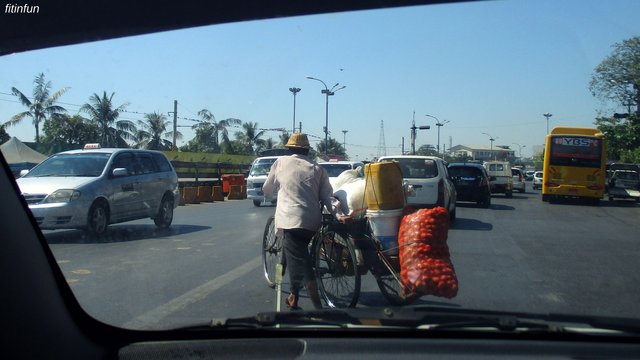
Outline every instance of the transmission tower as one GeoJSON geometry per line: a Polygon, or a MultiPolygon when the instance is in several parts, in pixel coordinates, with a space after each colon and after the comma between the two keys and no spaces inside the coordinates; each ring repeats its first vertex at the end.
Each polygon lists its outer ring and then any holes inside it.
{"type": "Polygon", "coordinates": [[[387,155],[386,152],[386,147],[384,133],[384,123],[382,119],[381,121],[380,132],[378,146],[378,152],[377,157],[379,158],[387,155]]]}

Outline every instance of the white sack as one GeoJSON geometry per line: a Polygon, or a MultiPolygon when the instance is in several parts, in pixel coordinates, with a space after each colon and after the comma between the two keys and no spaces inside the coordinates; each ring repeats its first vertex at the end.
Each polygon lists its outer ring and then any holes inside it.
{"type": "Polygon", "coordinates": [[[334,195],[339,201],[343,213],[357,219],[361,218],[366,214],[367,205],[364,198],[365,190],[365,179],[361,178],[357,178],[351,182],[342,185],[341,187],[334,191],[334,195]]]}

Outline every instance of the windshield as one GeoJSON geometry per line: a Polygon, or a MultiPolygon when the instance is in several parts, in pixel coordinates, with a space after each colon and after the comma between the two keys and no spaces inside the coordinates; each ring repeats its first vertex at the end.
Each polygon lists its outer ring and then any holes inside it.
{"type": "MultiPolygon", "coordinates": [[[[635,0],[476,1],[279,18],[212,25],[11,53],[0,57],[0,139],[4,144],[14,137],[40,156],[31,161],[26,150],[1,149],[8,164],[41,163],[15,182],[37,224],[79,304],[94,319],[121,328],[166,330],[276,310],[290,311],[285,301],[293,287],[286,265],[278,303],[273,272],[282,247],[273,242],[286,220],[270,222],[276,211],[296,200],[278,181],[263,183],[275,159],[255,159],[281,153],[290,140],[309,154],[292,156],[324,166],[333,178],[352,166],[347,164],[327,164],[333,160],[376,165],[379,159],[398,161],[401,170],[370,166],[366,176],[346,177],[333,197],[333,210],[355,224],[348,235],[333,232],[324,238],[333,248],[298,247],[314,252],[314,276],[324,309],[432,305],[469,310],[513,311],[640,318],[638,240],[640,205],[630,185],[627,198],[609,197],[595,170],[577,174],[588,183],[582,194],[562,172],[571,167],[607,163],[640,163],[638,96],[640,59],[627,55],[640,53],[640,2],[635,0]],[[495,181],[494,175],[511,175],[511,166],[529,172],[543,169],[546,136],[557,126],[598,128],[605,137],[577,143],[565,136],[551,147],[552,164],[571,165],[518,183],[495,181]],[[437,208],[447,211],[437,222],[447,230],[413,229],[414,233],[438,237],[441,248],[424,246],[406,256],[400,229],[409,212],[437,208]],[[490,175],[491,195],[481,186],[463,202],[451,179],[490,175]],[[110,148],[149,149],[116,154],[108,175],[79,187],[72,177],[98,177],[106,171],[110,148]],[[548,182],[568,189],[567,195],[542,197],[548,182]],[[407,256],[417,268],[431,269],[424,277],[406,270],[407,256]],[[88,144],[99,144],[101,148],[84,153],[67,153],[88,144]],[[483,171],[470,167],[446,167],[451,164],[491,164],[483,171]]],[[[289,187],[322,190],[295,167],[280,170],[300,180],[289,187]]],[[[299,288],[300,309],[315,309],[305,284],[299,288]]],[[[319,212],[308,224],[302,222],[286,226],[314,231],[321,229],[319,212]]],[[[36,14],[23,20],[38,22],[36,14]]],[[[305,209],[320,209],[316,202],[305,209]]]]}
{"type": "Polygon", "coordinates": [[[253,164],[250,170],[249,176],[267,176],[270,170],[272,165],[275,161],[277,159],[263,159],[253,164]]]}
{"type": "Polygon", "coordinates": [[[101,175],[111,154],[103,153],[86,153],[84,154],[61,154],[52,156],[37,166],[24,176],[25,178],[34,177],[56,177],[60,176],[65,177],[97,177],[101,175]]]}
{"type": "Polygon", "coordinates": [[[349,164],[333,164],[321,163],[320,166],[321,166],[326,170],[329,177],[336,177],[346,170],[351,170],[353,167],[349,164]]]}

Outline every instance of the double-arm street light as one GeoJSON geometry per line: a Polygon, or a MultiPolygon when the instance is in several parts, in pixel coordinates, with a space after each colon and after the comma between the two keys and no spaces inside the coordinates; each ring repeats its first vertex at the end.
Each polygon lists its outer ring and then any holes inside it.
{"type": "Polygon", "coordinates": [[[444,120],[442,123],[437,117],[427,114],[424,116],[430,117],[436,120],[437,132],[437,153],[440,154],[440,128],[451,121],[447,120],[444,120]]]}
{"type": "Polygon", "coordinates": [[[293,106],[293,118],[292,135],[295,131],[296,117],[296,94],[301,91],[301,88],[293,87],[288,89],[290,90],[289,91],[293,93],[293,99],[294,97],[293,106]]]}
{"type": "Polygon", "coordinates": [[[495,138],[489,134],[484,132],[481,134],[484,134],[488,136],[490,141],[491,147],[490,146],[491,152],[492,156],[493,155],[495,161],[496,156],[493,152],[493,142],[499,138],[497,137],[495,138]]]}
{"type": "Polygon", "coordinates": [[[546,118],[547,130],[547,135],[549,132],[549,118],[553,116],[552,115],[551,113],[546,113],[542,115],[546,118]]]}
{"type": "Polygon", "coordinates": [[[324,129],[325,135],[325,156],[328,152],[328,132],[329,134],[328,125],[328,102],[329,96],[334,95],[336,91],[346,88],[345,86],[338,87],[340,83],[336,83],[330,90],[327,86],[325,82],[319,79],[313,77],[307,76],[307,79],[315,80],[321,82],[326,89],[321,90],[321,93],[326,95],[326,108],[325,125],[324,129]]]}

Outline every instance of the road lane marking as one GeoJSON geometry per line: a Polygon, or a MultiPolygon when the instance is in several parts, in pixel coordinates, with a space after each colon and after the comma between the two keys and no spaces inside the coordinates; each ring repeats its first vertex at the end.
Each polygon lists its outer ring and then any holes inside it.
{"type": "Polygon", "coordinates": [[[123,324],[123,328],[140,329],[153,329],[155,325],[159,324],[162,319],[176,312],[184,309],[188,306],[202,300],[209,295],[224,286],[236,280],[262,265],[262,257],[258,256],[244,264],[237,267],[230,271],[215,278],[210,281],[191,290],[178,297],[143,314],[123,324]]]}

